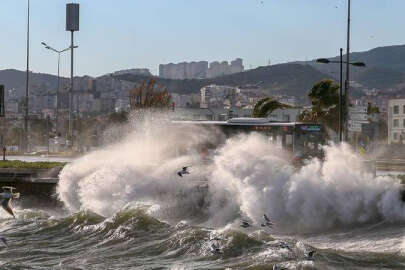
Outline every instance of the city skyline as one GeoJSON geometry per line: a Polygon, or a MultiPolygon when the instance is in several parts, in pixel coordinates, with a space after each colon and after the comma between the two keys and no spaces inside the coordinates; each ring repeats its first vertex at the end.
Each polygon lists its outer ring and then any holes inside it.
{"type": "MultiPolygon", "coordinates": [[[[323,56],[334,56],[338,54],[338,48],[345,47],[346,17],[346,0],[323,1],[319,0],[291,1],[268,0],[247,2],[242,0],[230,1],[208,1],[193,3],[178,0],[172,1],[133,1],[125,0],[112,2],[105,0],[96,2],[74,1],[81,4],[81,14],[80,31],[76,33],[76,43],[79,47],[76,51],[75,75],[84,75],[97,76],[123,69],[138,68],[147,68],[157,76],[159,64],[199,61],[230,61],[236,58],[243,58],[247,69],[267,64],[269,60],[274,64],[302,60],[308,60],[323,56]]],[[[401,11],[405,6],[400,0],[389,1],[369,0],[352,1],[352,36],[351,45],[352,51],[364,51],[375,47],[405,44],[405,31],[398,22],[402,17],[401,11]]],[[[56,48],[63,49],[69,45],[69,33],[65,31],[65,4],[71,1],[31,0],[31,43],[30,71],[55,74],[57,61],[56,56],[43,48],[39,42],[44,41],[56,48]],[[48,11],[42,16],[44,10],[48,11]]],[[[3,53],[0,69],[14,68],[20,70],[25,70],[26,18],[26,1],[3,0],[0,4],[1,9],[6,11],[0,20],[5,40],[0,46],[3,53]]],[[[61,75],[68,76],[70,65],[69,55],[62,56],[61,75]]]]}

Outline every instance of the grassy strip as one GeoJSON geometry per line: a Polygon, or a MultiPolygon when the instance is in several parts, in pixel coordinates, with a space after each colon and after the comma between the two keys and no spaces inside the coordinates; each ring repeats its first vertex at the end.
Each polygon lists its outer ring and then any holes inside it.
{"type": "Polygon", "coordinates": [[[4,161],[0,161],[0,168],[11,168],[32,169],[47,169],[58,168],[62,167],[67,163],[61,162],[28,162],[16,160],[8,160],[4,161]]]}

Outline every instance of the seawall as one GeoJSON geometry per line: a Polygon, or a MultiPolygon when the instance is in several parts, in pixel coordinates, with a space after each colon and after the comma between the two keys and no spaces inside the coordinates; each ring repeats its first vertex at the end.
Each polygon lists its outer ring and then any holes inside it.
{"type": "Polygon", "coordinates": [[[58,176],[62,168],[42,169],[9,168],[0,168],[0,186],[10,186],[16,188],[15,192],[19,192],[21,194],[20,199],[14,200],[13,204],[24,206],[26,205],[42,207],[54,206],[59,204],[56,194],[56,186],[58,182],[58,176]]]}

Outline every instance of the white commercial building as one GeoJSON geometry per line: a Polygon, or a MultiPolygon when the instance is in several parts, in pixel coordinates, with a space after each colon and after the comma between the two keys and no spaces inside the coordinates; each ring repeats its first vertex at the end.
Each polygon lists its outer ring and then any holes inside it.
{"type": "Polygon", "coordinates": [[[397,143],[405,143],[405,99],[393,99],[388,101],[388,144],[397,143]]]}

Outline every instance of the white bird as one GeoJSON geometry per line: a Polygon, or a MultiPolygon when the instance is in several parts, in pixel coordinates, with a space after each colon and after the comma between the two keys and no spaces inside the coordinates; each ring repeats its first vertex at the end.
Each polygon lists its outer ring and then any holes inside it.
{"type": "Polygon", "coordinates": [[[13,211],[10,206],[10,201],[14,198],[19,198],[19,193],[13,193],[12,190],[16,188],[10,187],[2,187],[4,192],[0,193],[0,198],[2,198],[1,204],[4,210],[6,211],[15,218],[13,211]]]}
{"type": "Polygon", "coordinates": [[[189,166],[185,166],[187,167],[183,167],[181,171],[177,172],[177,174],[179,177],[183,177],[183,174],[190,174],[189,170],[188,172],[188,167],[191,167],[189,166]]]}

